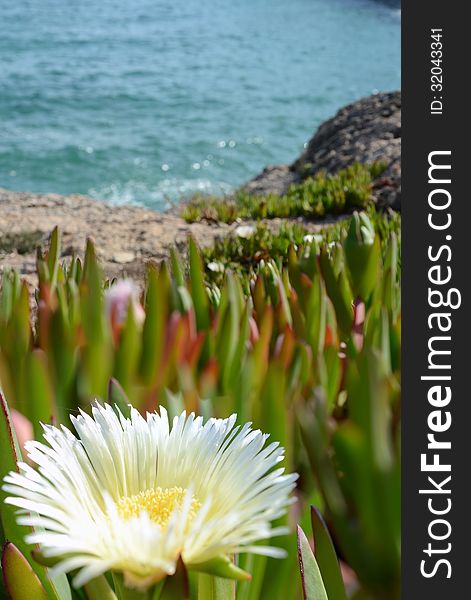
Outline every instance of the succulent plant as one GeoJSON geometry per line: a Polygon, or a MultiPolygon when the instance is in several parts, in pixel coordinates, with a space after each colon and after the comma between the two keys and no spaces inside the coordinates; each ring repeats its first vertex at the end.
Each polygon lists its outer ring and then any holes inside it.
{"type": "MultiPolygon", "coordinates": [[[[173,250],[168,261],[148,267],[145,283],[142,287],[107,280],[98,263],[92,242],[88,243],[85,257],[60,262],[60,232],[53,231],[48,249],[37,253],[38,288],[33,295],[15,272],[0,275],[0,384],[6,401],[2,402],[0,473],[2,477],[14,469],[25,437],[40,437],[43,424],[66,424],[79,408],[88,412],[95,398],[117,406],[126,418],[130,402],[142,414],[164,406],[172,419],[185,410],[209,417],[227,418],[232,413],[273,436],[285,448],[287,469],[300,473],[296,494],[298,501],[290,515],[281,516],[274,526],[292,528],[296,521],[308,532],[312,504],[318,505],[332,537],[336,553],[354,572],[356,589],[365,596],[390,600],[399,598],[400,364],[400,217],[379,214],[369,209],[367,215],[358,215],[312,237],[302,227],[286,227],[277,232],[258,225],[249,236],[228,238],[201,252],[191,239],[185,257],[173,250]],[[362,272],[364,262],[373,266],[362,272]]],[[[236,565],[252,574],[252,582],[237,582],[237,589],[215,579],[188,580],[190,598],[218,598],[294,600],[301,597],[303,587],[292,583],[298,566],[295,533],[272,542],[287,552],[283,561],[240,553],[236,565]]],[[[82,598],[64,576],[51,580],[47,568],[34,561],[24,539],[25,527],[16,525],[12,507],[2,504],[1,509],[5,564],[13,564],[15,572],[37,590],[29,597],[82,598]]],[[[167,593],[176,599],[187,581],[180,565],[167,593]]],[[[324,587],[329,593],[323,558],[314,552],[324,587]]],[[[10,590],[13,580],[8,567],[3,576],[10,590]]]]}

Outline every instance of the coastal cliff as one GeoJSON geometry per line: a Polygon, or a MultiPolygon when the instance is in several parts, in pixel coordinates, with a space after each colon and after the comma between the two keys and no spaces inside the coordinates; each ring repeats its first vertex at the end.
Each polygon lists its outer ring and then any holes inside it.
{"type": "Polygon", "coordinates": [[[322,124],[310,140],[301,156],[290,165],[269,166],[244,186],[245,191],[254,194],[285,194],[291,184],[299,182],[308,175],[313,175],[323,170],[329,173],[335,173],[355,163],[372,163],[376,161],[384,162],[386,167],[374,184],[374,195],[378,205],[401,210],[401,92],[397,92],[377,94],[361,99],[339,110],[335,116],[322,124]]]}

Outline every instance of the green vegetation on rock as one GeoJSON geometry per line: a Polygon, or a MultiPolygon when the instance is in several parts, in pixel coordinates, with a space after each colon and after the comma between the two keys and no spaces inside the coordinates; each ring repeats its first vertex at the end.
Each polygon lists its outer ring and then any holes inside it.
{"type": "Polygon", "coordinates": [[[308,176],[300,182],[291,185],[286,195],[282,196],[271,195],[261,196],[248,194],[242,190],[227,198],[198,195],[192,198],[183,208],[183,216],[187,222],[194,222],[203,219],[231,223],[238,219],[263,219],[295,217],[320,218],[330,214],[340,214],[367,207],[371,200],[372,180],[378,176],[385,167],[384,163],[378,162],[369,166],[355,164],[333,175],[321,171],[312,177],[308,176]]]}

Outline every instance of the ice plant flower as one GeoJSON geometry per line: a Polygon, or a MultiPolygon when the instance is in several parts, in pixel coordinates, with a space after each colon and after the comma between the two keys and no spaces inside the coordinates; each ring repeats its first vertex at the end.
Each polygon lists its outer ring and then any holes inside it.
{"type": "Polygon", "coordinates": [[[166,576],[174,573],[180,556],[188,569],[211,571],[219,565],[229,565],[228,555],[241,552],[251,552],[282,557],[279,549],[255,543],[286,532],[285,528],[273,528],[270,522],[285,513],[296,478],[295,474],[284,474],[284,468],[276,467],[283,459],[284,450],[276,442],[266,445],[267,436],[247,425],[236,427],[236,415],[223,419],[210,419],[205,422],[192,414],[175,417],[171,426],[165,409],[143,416],[133,408],[128,419],[109,405],[96,404],[92,410],[92,417],[83,412],[71,418],[78,437],[65,427],[43,425],[46,444],[35,441],[26,442],[28,456],[39,468],[35,470],[25,463],[18,463],[19,473],[12,472],[5,477],[3,489],[10,495],[4,501],[19,508],[18,523],[38,528],[27,536],[27,542],[38,544],[44,557],[53,557],[58,561],[54,568],[56,572],[77,571],[73,583],[77,587],[109,570],[121,572],[128,586],[144,589],[166,576]]]}
{"type": "Polygon", "coordinates": [[[256,227],[252,225],[240,225],[235,229],[235,233],[239,238],[248,239],[252,237],[256,232],[256,227]]]}
{"type": "Polygon", "coordinates": [[[131,306],[134,312],[134,318],[138,324],[142,324],[145,318],[144,310],[139,302],[138,289],[132,280],[125,279],[117,282],[108,288],[105,292],[105,304],[108,315],[109,314],[111,321],[120,327],[124,324],[128,314],[129,306],[131,306]]]}
{"type": "Polygon", "coordinates": [[[210,271],[223,273],[225,270],[224,264],[220,262],[214,261],[212,261],[207,264],[207,267],[210,271]]]}
{"type": "Polygon", "coordinates": [[[307,234],[303,236],[303,241],[307,243],[313,243],[314,241],[318,243],[322,243],[323,239],[324,239],[322,235],[318,234],[307,234]]]}

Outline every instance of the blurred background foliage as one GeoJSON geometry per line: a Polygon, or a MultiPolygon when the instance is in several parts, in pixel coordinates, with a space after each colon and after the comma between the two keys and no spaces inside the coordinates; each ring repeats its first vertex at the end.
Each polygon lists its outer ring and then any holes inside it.
{"type": "MultiPolygon", "coordinates": [[[[0,476],[12,468],[22,448],[9,442],[24,418],[32,424],[34,437],[41,437],[40,421],[69,424],[69,416],[96,398],[114,402],[126,412],[128,400],[143,413],[164,404],[172,416],[184,409],[222,418],[236,411],[240,422],[251,421],[286,447],[286,468],[300,473],[296,504],[285,522],[299,523],[298,544],[292,535],[272,542],[287,549],[288,557],[284,561],[241,555],[238,563],[253,574],[253,581],[207,597],[244,599],[322,599],[322,589],[331,600],[346,598],[392,600],[400,598],[400,404],[401,296],[400,216],[392,213],[378,213],[372,208],[314,234],[299,225],[284,225],[275,231],[266,225],[248,226],[201,252],[191,238],[185,256],[172,251],[168,261],[149,265],[142,291],[134,293],[129,282],[119,296],[116,282],[106,279],[97,260],[93,243],[89,240],[84,257],[61,263],[59,231],[53,231],[48,249],[37,251],[38,286],[33,295],[15,271],[1,275],[0,306],[0,383],[4,395],[0,476]],[[313,555],[303,531],[310,535],[312,523],[316,544],[313,555]],[[341,560],[346,588],[341,593],[342,582],[337,557],[341,560]],[[298,561],[304,566],[300,579],[298,561]]],[[[83,592],[70,591],[65,580],[54,586],[34,561],[30,563],[51,598],[83,597],[83,592]]],[[[2,538],[14,543],[29,561],[30,557],[12,520],[12,512],[2,504],[2,538]]],[[[191,598],[205,599],[190,584],[191,598]]],[[[9,556],[16,556],[10,545],[4,547],[9,556]]]]}

